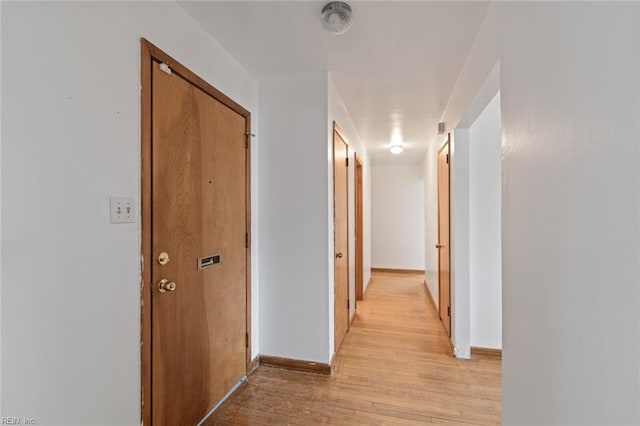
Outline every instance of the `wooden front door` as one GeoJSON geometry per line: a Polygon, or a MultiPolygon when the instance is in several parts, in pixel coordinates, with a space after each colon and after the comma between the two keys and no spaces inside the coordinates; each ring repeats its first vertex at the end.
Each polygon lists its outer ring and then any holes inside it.
{"type": "Polygon", "coordinates": [[[335,292],[334,313],[335,352],[337,352],[349,328],[349,301],[348,296],[349,292],[348,245],[348,146],[337,125],[334,124],[334,200],[334,253],[335,261],[334,268],[335,292]]]}
{"type": "Polygon", "coordinates": [[[436,246],[439,250],[439,305],[440,317],[449,336],[451,335],[450,278],[450,134],[448,140],[439,152],[438,157],[438,238],[439,242],[436,246]]]}
{"type": "Polygon", "coordinates": [[[247,178],[248,156],[246,131],[248,119],[196,85],[186,75],[157,60],[151,60],[151,212],[150,289],[151,297],[151,420],[154,425],[196,425],[246,374],[247,359],[248,219],[248,185],[247,178]]]}
{"type": "Polygon", "coordinates": [[[363,274],[364,268],[363,243],[363,163],[358,155],[354,155],[355,163],[355,238],[355,292],[357,301],[363,299],[364,291],[364,278],[363,274]]]}

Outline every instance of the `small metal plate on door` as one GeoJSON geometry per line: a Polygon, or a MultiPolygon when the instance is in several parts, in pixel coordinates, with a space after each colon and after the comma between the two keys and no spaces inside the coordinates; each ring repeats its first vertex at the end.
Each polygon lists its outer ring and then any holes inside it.
{"type": "Polygon", "coordinates": [[[207,256],[198,258],[198,262],[197,269],[200,270],[210,267],[217,264],[221,263],[221,255],[209,255],[211,256],[207,256]]]}

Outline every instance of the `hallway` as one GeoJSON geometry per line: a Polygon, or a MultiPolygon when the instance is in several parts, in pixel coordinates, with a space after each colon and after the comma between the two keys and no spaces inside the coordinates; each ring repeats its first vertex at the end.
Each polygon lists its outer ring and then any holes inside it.
{"type": "Polygon", "coordinates": [[[495,357],[474,355],[474,360],[453,360],[447,337],[426,291],[422,275],[413,275],[375,272],[363,301],[358,303],[356,318],[336,357],[334,375],[330,377],[266,367],[261,367],[249,377],[244,386],[225,403],[209,421],[208,425],[242,424],[247,425],[293,424],[297,425],[326,424],[406,425],[431,423],[450,424],[499,424],[501,417],[501,360],[495,357]]]}

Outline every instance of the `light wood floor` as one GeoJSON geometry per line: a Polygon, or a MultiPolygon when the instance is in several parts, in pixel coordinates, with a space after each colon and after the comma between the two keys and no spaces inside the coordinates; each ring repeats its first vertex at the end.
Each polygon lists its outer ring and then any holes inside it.
{"type": "Polygon", "coordinates": [[[247,381],[210,419],[208,425],[303,425],[324,424],[347,425],[413,425],[429,423],[450,424],[499,424],[501,417],[501,360],[491,356],[476,356],[471,360],[457,360],[452,358],[449,343],[436,311],[428,297],[421,276],[378,272],[374,275],[363,302],[358,303],[357,316],[336,357],[336,369],[331,377],[264,367],[260,367],[247,381]]]}

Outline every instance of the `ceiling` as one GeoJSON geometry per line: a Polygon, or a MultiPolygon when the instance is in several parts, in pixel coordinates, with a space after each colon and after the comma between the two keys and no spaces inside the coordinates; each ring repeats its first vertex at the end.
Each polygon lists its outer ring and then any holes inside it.
{"type": "Polygon", "coordinates": [[[437,134],[437,126],[458,76],[487,10],[488,1],[461,2],[453,1],[351,1],[354,19],[353,27],[345,34],[338,36],[325,32],[320,25],[320,12],[325,2],[307,1],[195,1],[179,3],[241,63],[258,79],[269,74],[312,71],[329,71],[371,159],[376,163],[416,163],[422,161],[428,142],[437,134]],[[391,154],[388,149],[394,127],[400,127],[406,151],[398,155],[391,154]]]}

